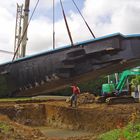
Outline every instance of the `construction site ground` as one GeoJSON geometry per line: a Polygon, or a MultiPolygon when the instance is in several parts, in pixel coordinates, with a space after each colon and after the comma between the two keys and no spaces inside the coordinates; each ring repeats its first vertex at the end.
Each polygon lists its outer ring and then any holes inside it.
{"type": "Polygon", "coordinates": [[[103,133],[117,128],[120,124],[124,126],[128,124],[131,120],[132,113],[139,115],[140,109],[140,103],[128,104],[106,105],[108,104],[97,104],[93,102],[87,103],[79,103],[77,108],[69,107],[70,103],[65,101],[67,97],[60,97],[50,96],[48,97],[38,97],[38,99],[34,98],[26,100],[10,100],[2,99],[0,102],[0,139],[13,140],[17,139],[18,140],[83,140],[96,140],[98,136],[103,133]]]}

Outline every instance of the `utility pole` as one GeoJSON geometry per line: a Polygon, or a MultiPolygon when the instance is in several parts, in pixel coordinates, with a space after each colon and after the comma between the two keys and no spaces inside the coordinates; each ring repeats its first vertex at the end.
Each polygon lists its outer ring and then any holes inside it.
{"type": "Polygon", "coordinates": [[[25,57],[26,49],[27,39],[28,41],[27,36],[27,32],[28,24],[29,14],[29,10],[30,0],[25,0],[24,14],[23,19],[23,25],[22,36],[21,51],[20,57],[25,57]]]}

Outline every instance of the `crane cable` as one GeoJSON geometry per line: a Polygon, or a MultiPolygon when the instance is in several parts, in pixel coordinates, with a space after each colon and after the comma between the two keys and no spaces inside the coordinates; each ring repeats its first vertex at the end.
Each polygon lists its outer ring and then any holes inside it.
{"type": "Polygon", "coordinates": [[[38,5],[40,0],[37,0],[37,1],[32,13],[28,23],[25,29],[20,41],[16,50],[13,57],[12,62],[13,62],[18,51],[21,43],[24,37],[30,23],[33,16],[38,5]]]}
{"type": "Polygon", "coordinates": [[[73,47],[74,45],[73,41],[70,30],[68,24],[65,13],[62,2],[62,0],[60,0],[61,7],[63,15],[65,22],[68,34],[71,42],[71,46],[73,47]]]}
{"type": "Polygon", "coordinates": [[[53,0],[53,49],[55,49],[55,0],[53,0]]]}
{"type": "Polygon", "coordinates": [[[1,54],[2,53],[13,54],[15,53],[13,52],[11,52],[6,50],[2,50],[0,49],[1,54]]]}
{"type": "Polygon", "coordinates": [[[85,23],[90,32],[93,37],[94,39],[95,37],[95,36],[91,29],[89,25],[85,19],[77,5],[74,0],[72,0],[73,3],[81,16],[85,23]]]}

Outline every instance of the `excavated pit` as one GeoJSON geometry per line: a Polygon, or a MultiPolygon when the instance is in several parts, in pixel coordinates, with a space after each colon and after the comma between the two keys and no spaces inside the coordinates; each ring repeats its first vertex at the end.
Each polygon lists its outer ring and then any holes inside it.
{"type": "Polygon", "coordinates": [[[37,103],[7,103],[9,104],[4,103],[0,103],[0,113],[8,116],[10,119],[15,121],[21,124],[27,125],[33,127],[43,127],[60,128],[72,130],[83,130],[88,132],[92,132],[93,134],[97,134],[101,133],[117,128],[117,126],[120,122],[124,125],[128,124],[129,123],[131,114],[136,112],[140,112],[140,110],[139,103],[131,104],[119,105],[115,105],[95,104],[96,103],[81,105],[77,108],[72,108],[68,107],[68,104],[64,101],[47,101],[49,102],[37,103]]]}

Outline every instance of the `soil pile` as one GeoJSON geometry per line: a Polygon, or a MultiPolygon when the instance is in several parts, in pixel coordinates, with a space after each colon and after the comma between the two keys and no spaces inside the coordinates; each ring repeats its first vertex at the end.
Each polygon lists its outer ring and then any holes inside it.
{"type": "Polygon", "coordinates": [[[93,103],[95,100],[95,96],[94,95],[87,92],[88,93],[83,93],[79,95],[78,100],[79,105],[80,104],[84,104],[93,103]]]}
{"type": "MultiPolygon", "coordinates": [[[[95,100],[95,96],[94,95],[87,92],[85,93],[81,93],[83,94],[78,95],[78,102],[79,106],[81,104],[86,104],[93,103],[95,100]]],[[[72,97],[70,97],[66,99],[66,102],[69,103],[70,102],[70,98],[72,97]]]]}

